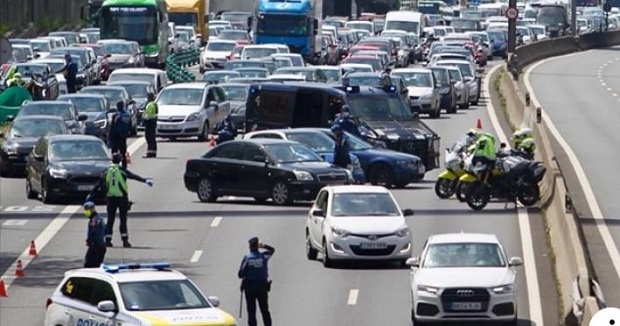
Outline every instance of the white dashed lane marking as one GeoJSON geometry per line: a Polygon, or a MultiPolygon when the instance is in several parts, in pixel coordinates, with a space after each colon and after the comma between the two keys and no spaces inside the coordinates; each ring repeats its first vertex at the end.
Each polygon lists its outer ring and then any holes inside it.
{"type": "Polygon", "coordinates": [[[3,224],[2,222],[2,226],[23,226],[29,221],[27,220],[17,220],[11,219],[13,220],[6,220],[3,224]]]}
{"type": "Polygon", "coordinates": [[[197,263],[200,259],[203,253],[203,250],[196,250],[190,259],[190,263],[197,263]]]}
{"type": "Polygon", "coordinates": [[[218,216],[219,217],[215,217],[212,222],[210,226],[212,227],[216,227],[219,226],[220,223],[222,219],[222,217],[218,216]]]}
{"type": "Polygon", "coordinates": [[[351,291],[350,289],[349,296],[347,302],[348,305],[356,305],[358,299],[359,291],[358,289],[352,289],[351,291]]]}

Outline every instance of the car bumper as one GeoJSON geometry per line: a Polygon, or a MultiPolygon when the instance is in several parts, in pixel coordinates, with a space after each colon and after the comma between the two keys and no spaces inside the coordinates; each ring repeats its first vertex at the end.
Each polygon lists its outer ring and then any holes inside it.
{"type": "Polygon", "coordinates": [[[26,169],[26,159],[28,154],[16,154],[6,155],[4,152],[0,158],[1,170],[11,173],[25,173],[26,169]]]}
{"type": "Polygon", "coordinates": [[[348,181],[337,182],[326,184],[328,183],[321,183],[309,181],[308,182],[302,181],[292,181],[289,185],[291,196],[293,200],[304,201],[311,201],[315,199],[319,192],[322,188],[328,185],[342,185],[347,184],[350,182],[348,181]]]}
{"type": "Polygon", "coordinates": [[[219,69],[224,68],[226,61],[226,59],[216,59],[204,60],[203,58],[202,63],[202,67],[205,69],[219,69]]]}
{"type": "Polygon", "coordinates": [[[433,103],[432,98],[425,99],[421,99],[416,97],[410,97],[411,105],[410,103],[412,112],[426,113],[430,113],[435,112],[436,108],[433,107],[433,103]]]}
{"type": "Polygon", "coordinates": [[[452,310],[450,306],[454,304],[454,301],[443,300],[441,295],[432,294],[420,291],[418,291],[414,297],[413,307],[416,319],[421,322],[465,321],[510,321],[517,317],[517,299],[515,293],[498,295],[498,294],[491,295],[487,301],[481,302],[482,309],[476,311],[458,310],[452,310]]]}
{"type": "Polygon", "coordinates": [[[99,176],[76,176],[69,179],[51,178],[47,178],[47,187],[50,194],[60,197],[84,197],[90,193],[99,181],[99,176]]]}
{"type": "Polygon", "coordinates": [[[426,173],[426,169],[423,163],[420,160],[417,167],[408,168],[398,167],[394,169],[394,180],[395,184],[408,184],[417,179],[418,179],[426,173]]]}
{"type": "Polygon", "coordinates": [[[198,119],[194,121],[189,121],[178,123],[173,123],[157,121],[157,136],[164,137],[190,137],[197,136],[201,135],[201,123],[198,119]]]}
{"type": "Polygon", "coordinates": [[[452,94],[451,92],[447,92],[449,93],[441,94],[441,99],[440,106],[443,108],[450,108],[452,105],[452,98],[453,100],[452,94]]]}
{"type": "Polygon", "coordinates": [[[395,235],[386,236],[373,241],[365,237],[351,236],[344,238],[338,238],[332,235],[328,237],[328,243],[327,248],[330,259],[335,260],[404,260],[411,257],[412,246],[410,237],[398,237],[395,235]],[[376,248],[372,249],[364,248],[364,246],[371,246],[376,248]]]}

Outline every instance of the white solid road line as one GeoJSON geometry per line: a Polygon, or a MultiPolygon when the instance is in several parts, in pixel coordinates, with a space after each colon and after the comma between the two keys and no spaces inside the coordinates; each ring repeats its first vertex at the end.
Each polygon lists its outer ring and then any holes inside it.
{"type": "MultiPolygon", "coordinates": [[[[41,252],[51,240],[64,226],[68,222],[72,215],[76,213],[82,207],[78,205],[68,205],[63,209],[37,237],[34,241],[39,256],[41,252]]],[[[5,282],[6,289],[8,289],[16,277],[14,275],[18,261],[21,261],[24,269],[28,266],[34,257],[29,255],[30,249],[30,242],[27,247],[0,278],[5,282]]],[[[146,142],[143,136],[135,140],[128,148],[129,155],[133,155],[146,142]]]]}
{"type": "MultiPolygon", "coordinates": [[[[584,170],[576,155],[567,142],[560,133],[542,107],[542,117],[549,130],[553,136],[558,142],[566,154],[575,172],[584,194],[593,218],[599,222],[596,225],[605,245],[612,262],[618,278],[620,279],[620,254],[607,225],[591,186],[584,170]]],[[[524,76],[524,80],[527,90],[530,94],[532,103],[535,107],[541,107],[540,103],[537,99],[529,80],[531,71],[540,65],[554,59],[559,59],[565,57],[556,57],[543,60],[536,63],[527,69],[524,76]]]]}
{"type": "Polygon", "coordinates": [[[359,290],[357,289],[351,289],[349,293],[348,299],[347,302],[348,305],[356,305],[357,303],[359,292],[359,290]]]}
{"type": "MultiPolygon", "coordinates": [[[[529,215],[526,208],[518,208],[517,211],[518,225],[519,223],[521,241],[524,263],[525,275],[527,286],[529,309],[529,315],[533,325],[543,325],[543,318],[538,276],[536,266],[530,222],[529,221],[529,215]]],[[[502,129],[488,92],[490,85],[489,77],[502,65],[497,65],[488,72],[484,81],[483,91],[486,95],[487,100],[487,110],[492,124],[500,141],[504,143],[509,144],[508,138],[502,129]]]]}
{"type": "Polygon", "coordinates": [[[190,263],[197,263],[200,259],[203,253],[203,250],[196,250],[192,256],[190,260],[190,263]]]}
{"type": "Polygon", "coordinates": [[[210,225],[210,227],[218,227],[222,219],[222,217],[220,216],[216,217],[215,217],[210,225]]]}
{"type": "Polygon", "coordinates": [[[27,225],[28,220],[18,220],[10,219],[12,220],[7,220],[1,225],[4,226],[24,226],[26,223],[27,225]]]}

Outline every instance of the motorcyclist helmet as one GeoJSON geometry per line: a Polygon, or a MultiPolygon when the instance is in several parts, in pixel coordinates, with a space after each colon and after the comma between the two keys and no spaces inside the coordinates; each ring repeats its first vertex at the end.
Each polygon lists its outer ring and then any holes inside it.
{"type": "Polygon", "coordinates": [[[522,128],[513,133],[513,138],[516,139],[523,139],[531,137],[533,137],[533,131],[529,128],[522,128]]]}
{"type": "Polygon", "coordinates": [[[536,146],[535,147],[535,142],[533,138],[527,138],[522,141],[519,148],[523,151],[530,154],[533,153],[534,153],[536,146]]]}
{"type": "Polygon", "coordinates": [[[477,137],[479,133],[480,132],[476,129],[473,128],[471,129],[465,134],[469,137],[477,137]]]}

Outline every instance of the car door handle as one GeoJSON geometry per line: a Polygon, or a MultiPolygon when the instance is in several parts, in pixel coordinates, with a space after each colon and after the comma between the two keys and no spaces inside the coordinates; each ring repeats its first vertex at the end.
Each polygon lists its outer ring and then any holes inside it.
{"type": "Polygon", "coordinates": [[[95,316],[91,316],[90,315],[89,320],[94,321],[92,320],[96,320],[96,317],[95,316]]]}
{"type": "Polygon", "coordinates": [[[67,309],[63,312],[67,315],[71,315],[71,310],[67,309]]]}

